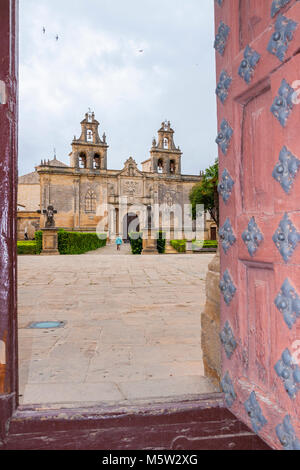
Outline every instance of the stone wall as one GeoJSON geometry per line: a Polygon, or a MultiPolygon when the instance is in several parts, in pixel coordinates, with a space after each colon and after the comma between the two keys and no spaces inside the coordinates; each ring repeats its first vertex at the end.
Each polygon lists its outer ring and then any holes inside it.
{"type": "Polygon", "coordinates": [[[205,371],[205,375],[211,378],[215,384],[219,386],[221,378],[221,346],[219,334],[220,332],[220,291],[219,287],[220,277],[220,257],[219,251],[209,265],[206,281],[206,303],[204,311],[202,314],[201,323],[202,346],[203,354],[203,359],[205,371]]]}
{"type": "Polygon", "coordinates": [[[19,184],[18,187],[18,204],[19,204],[23,206],[25,211],[36,211],[40,209],[40,184],[19,184]]]}
{"type": "Polygon", "coordinates": [[[32,240],[33,239],[35,235],[35,231],[39,229],[40,225],[40,215],[35,212],[28,212],[22,211],[17,213],[17,232],[18,240],[24,240],[24,236],[25,228],[27,228],[28,234],[28,238],[32,240]]]}

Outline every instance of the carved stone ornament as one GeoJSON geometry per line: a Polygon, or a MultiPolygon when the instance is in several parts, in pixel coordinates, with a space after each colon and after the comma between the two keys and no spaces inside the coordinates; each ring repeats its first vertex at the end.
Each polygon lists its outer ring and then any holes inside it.
{"type": "MultiPolygon", "coordinates": [[[[55,228],[55,224],[54,215],[58,213],[57,212],[52,205],[50,205],[46,208],[48,209],[43,210],[42,212],[45,216],[46,216],[45,228],[55,228]]],[[[42,211],[38,211],[36,212],[40,213],[42,211]]]]}
{"type": "Polygon", "coordinates": [[[267,49],[270,53],[276,56],[282,63],[285,59],[285,55],[289,46],[290,41],[292,41],[293,37],[293,33],[296,29],[299,24],[291,20],[290,20],[282,15],[279,15],[276,21],[275,27],[275,31],[272,35],[267,49]]]}
{"type": "Polygon", "coordinates": [[[133,195],[137,192],[138,192],[139,187],[139,183],[135,181],[125,181],[124,184],[124,194],[133,195]]]}

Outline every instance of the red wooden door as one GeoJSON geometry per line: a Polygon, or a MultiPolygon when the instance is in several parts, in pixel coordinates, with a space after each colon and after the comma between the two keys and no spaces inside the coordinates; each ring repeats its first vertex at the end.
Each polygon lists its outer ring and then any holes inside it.
{"type": "Polygon", "coordinates": [[[299,46],[300,42],[300,2],[292,0],[215,0],[218,111],[220,176],[219,188],[221,213],[221,312],[223,353],[223,387],[228,406],[234,414],[247,424],[274,448],[300,449],[300,239],[300,108],[299,104],[300,66],[299,46]]]}

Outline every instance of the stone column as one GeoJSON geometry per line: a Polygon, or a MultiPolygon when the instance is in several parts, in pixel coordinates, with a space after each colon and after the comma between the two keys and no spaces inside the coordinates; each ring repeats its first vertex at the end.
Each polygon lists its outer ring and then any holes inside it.
{"type": "Polygon", "coordinates": [[[206,280],[206,305],[201,317],[201,327],[203,359],[204,364],[205,374],[208,377],[218,386],[219,386],[221,378],[221,344],[219,335],[221,323],[220,320],[220,291],[219,287],[220,277],[220,256],[219,250],[209,265],[206,280]]]}
{"type": "Polygon", "coordinates": [[[179,159],[176,161],[176,174],[181,175],[181,158],[177,158],[179,159]]]}
{"type": "Polygon", "coordinates": [[[104,150],[104,151],[100,158],[100,169],[102,170],[106,170],[107,168],[107,150],[104,150]]]}
{"type": "Polygon", "coordinates": [[[73,152],[71,155],[71,159],[70,164],[71,162],[71,167],[78,169],[79,167],[79,152],[73,152]]]}
{"type": "Polygon", "coordinates": [[[94,153],[90,151],[88,152],[87,153],[87,169],[89,170],[93,170],[93,165],[94,153]]]}
{"type": "Polygon", "coordinates": [[[170,161],[169,157],[166,157],[164,160],[164,173],[168,175],[170,174],[170,161]]]}
{"type": "Polygon", "coordinates": [[[59,255],[58,246],[58,231],[55,227],[53,228],[46,228],[42,229],[43,235],[42,239],[43,247],[41,255],[59,255]]]}
{"type": "Polygon", "coordinates": [[[158,161],[157,157],[153,157],[153,166],[152,171],[155,173],[157,173],[158,169],[158,161]]]}

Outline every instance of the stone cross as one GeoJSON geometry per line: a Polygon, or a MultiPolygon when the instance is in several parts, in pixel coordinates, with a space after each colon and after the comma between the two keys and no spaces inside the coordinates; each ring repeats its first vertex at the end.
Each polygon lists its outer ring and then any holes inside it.
{"type": "MultiPolygon", "coordinates": [[[[54,215],[58,213],[57,212],[52,205],[49,205],[48,208],[43,210],[42,212],[45,216],[46,214],[46,219],[45,228],[54,228],[55,226],[55,224],[54,215]]],[[[38,211],[38,213],[41,213],[41,211],[38,211]]]]}

